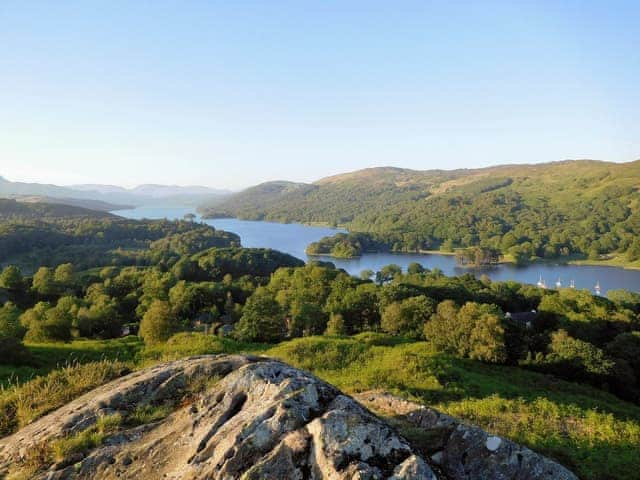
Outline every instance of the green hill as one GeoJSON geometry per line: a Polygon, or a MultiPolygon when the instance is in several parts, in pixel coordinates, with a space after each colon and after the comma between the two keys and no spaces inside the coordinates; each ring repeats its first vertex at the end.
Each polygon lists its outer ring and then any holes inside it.
{"type": "Polygon", "coordinates": [[[41,265],[53,266],[69,262],[83,268],[91,268],[104,262],[125,265],[149,262],[149,257],[164,257],[196,252],[213,247],[231,247],[240,245],[240,238],[236,235],[201,224],[184,221],[146,220],[131,220],[107,213],[64,204],[32,203],[0,198],[0,265],[12,263],[20,266],[28,272],[41,265]]]}
{"type": "Polygon", "coordinates": [[[393,251],[411,251],[479,246],[496,249],[523,262],[532,257],[554,257],[603,259],[606,255],[619,254],[629,263],[640,259],[640,218],[639,211],[640,161],[625,163],[579,160],[530,165],[509,165],[469,170],[438,170],[418,171],[394,168],[373,168],[326,178],[311,184],[292,184],[285,182],[271,182],[247,189],[216,205],[202,206],[205,216],[225,215],[245,219],[287,222],[323,223],[344,226],[351,231],[375,234],[376,242],[393,251]]]}

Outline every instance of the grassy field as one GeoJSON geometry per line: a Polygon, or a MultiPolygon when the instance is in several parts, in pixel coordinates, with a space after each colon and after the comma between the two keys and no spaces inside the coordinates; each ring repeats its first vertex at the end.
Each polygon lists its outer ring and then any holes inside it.
{"type": "Polygon", "coordinates": [[[46,374],[61,367],[76,363],[85,363],[103,360],[119,360],[125,362],[134,362],[138,353],[143,347],[142,342],[136,337],[131,336],[119,339],[103,340],[78,340],[68,343],[45,343],[41,344],[31,343],[26,344],[35,359],[32,366],[14,367],[0,364],[0,386],[5,386],[16,383],[21,383],[30,378],[46,374]]]}
{"type": "MultiPolygon", "coordinates": [[[[22,379],[55,371],[21,386],[5,388],[0,394],[0,417],[12,415],[18,397],[22,408],[19,421],[5,422],[5,434],[29,421],[117,374],[112,366],[136,368],[156,362],[195,354],[251,352],[278,358],[311,372],[349,393],[380,389],[423,403],[524,444],[565,464],[585,480],[640,479],[640,408],[599,390],[514,367],[495,366],[450,357],[434,352],[426,342],[412,342],[377,334],[362,334],[352,338],[313,337],[284,342],[275,346],[240,343],[199,334],[181,334],[161,346],[146,349],[134,338],[100,342],[79,341],[57,345],[29,345],[30,349],[45,363],[30,371],[25,370],[14,376],[22,379]],[[70,361],[77,362],[65,372],[55,368],[70,361]],[[84,367],[81,362],[93,362],[84,367]]],[[[7,380],[7,372],[2,370],[3,378],[7,380]]]]}

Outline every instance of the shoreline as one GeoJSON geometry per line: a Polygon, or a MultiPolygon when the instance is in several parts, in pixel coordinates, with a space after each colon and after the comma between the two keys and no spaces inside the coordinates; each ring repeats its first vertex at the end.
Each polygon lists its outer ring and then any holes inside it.
{"type": "MultiPolygon", "coordinates": [[[[542,264],[589,266],[619,268],[623,269],[636,271],[640,270],[640,261],[633,263],[617,259],[620,257],[614,256],[612,258],[603,260],[594,260],[575,258],[554,258],[550,259],[540,258],[535,258],[521,267],[525,268],[533,265],[542,264]]],[[[456,252],[449,252],[438,250],[420,250],[413,252],[363,252],[362,255],[350,257],[337,257],[330,254],[306,254],[312,257],[322,257],[333,258],[341,260],[346,260],[362,258],[363,255],[377,253],[386,253],[402,255],[406,254],[454,256],[456,252]]],[[[329,228],[337,231],[342,230],[349,233],[349,230],[343,225],[334,226],[326,222],[284,222],[272,220],[251,220],[234,217],[218,217],[212,218],[200,217],[204,220],[231,219],[235,219],[244,221],[278,223],[283,225],[290,224],[296,224],[313,227],[320,227],[329,228]]],[[[495,265],[516,265],[512,259],[503,259],[495,265]]]]}

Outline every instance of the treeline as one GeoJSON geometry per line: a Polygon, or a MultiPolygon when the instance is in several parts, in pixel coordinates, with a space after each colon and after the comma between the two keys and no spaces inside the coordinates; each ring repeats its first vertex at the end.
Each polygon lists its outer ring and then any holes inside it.
{"type": "Polygon", "coordinates": [[[124,325],[131,325],[136,332],[138,324],[145,339],[161,338],[181,330],[191,329],[196,325],[213,329],[220,326],[221,319],[230,324],[238,319],[241,306],[259,285],[266,283],[273,272],[282,266],[302,266],[301,260],[272,250],[232,248],[215,248],[190,256],[185,256],[169,264],[156,265],[151,267],[113,266],[78,272],[70,262],[53,268],[40,267],[33,276],[23,276],[18,267],[8,265],[0,275],[0,343],[4,348],[0,349],[0,363],[17,363],[28,362],[28,354],[21,344],[22,340],[33,342],[68,341],[74,338],[112,338],[121,336],[124,325]]]}

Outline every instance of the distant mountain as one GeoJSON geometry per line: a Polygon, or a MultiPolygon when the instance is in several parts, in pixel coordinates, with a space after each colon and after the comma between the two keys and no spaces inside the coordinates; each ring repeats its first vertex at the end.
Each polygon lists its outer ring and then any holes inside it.
{"type": "Polygon", "coordinates": [[[420,171],[387,167],[366,169],[325,178],[311,184],[293,184],[289,182],[271,182],[250,188],[219,201],[201,206],[200,211],[206,216],[231,216],[246,219],[287,222],[324,223],[344,226],[351,231],[375,234],[377,242],[394,251],[411,251],[479,246],[496,249],[522,261],[534,256],[551,258],[583,255],[595,259],[608,254],[624,254],[627,262],[640,262],[640,162],[616,163],[587,160],[576,160],[527,165],[504,165],[479,169],[435,170],[420,171]]]}
{"type": "Polygon", "coordinates": [[[132,205],[128,205],[114,204],[98,200],[61,197],[60,198],[56,197],[32,195],[15,195],[7,197],[17,200],[18,202],[31,203],[58,204],[77,207],[102,212],[109,212],[134,208],[132,205]]]}
{"type": "Polygon", "coordinates": [[[98,192],[103,194],[118,193],[127,193],[127,189],[123,187],[112,185],[90,184],[79,184],[70,186],[72,189],[81,191],[90,192],[98,192]]]}
{"type": "Polygon", "coordinates": [[[119,186],[95,184],[84,184],[82,185],[73,185],[70,188],[87,192],[98,192],[104,194],[131,194],[144,197],[163,198],[181,196],[210,196],[227,195],[233,192],[229,190],[219,189],[215,189],[203,186],[185,186],[169,185],[147,184],[140,185],[130,189],[127,189],[119,186]]]}
{"type": "Polygon", "coordinates": [[[80,201],[89,200],[99,202],[93,205],[99,209],[104,209],[107,205],[102,204],[114,204],[118,210],[123,206],[160,205],[173,206],[195,206],[207,202],[213,202],[231,193],[230,191],[198,186],[184,186],[143,185],[130,189],[117,186],[94,184],[68,186],[60,186],[48,184],[17,182],[12,182],[0,176],[0,197],[11,198],[16,197],[35,196],[50,199],[57,199],[57,202],[72,205],[81,205],[80,201]]]}
{"type": "Polygon", "coordinates": [[[6,199],[0,198],[0,221],[3,227],[8,227],[8,222],[17,221],[21,222],[32,221],[46,222],[52,219],[115,219],[119,218],[107,212],[100,211],[62,204],[21,202],[14,199],[6,199]]]}
{"type": "Polygon", "coordinates": [[[74,197],[75,192],[72,188],[58,186],[50,184],[45,184],[18,182],[11,182],[0,175],[0,196],[5,197],[9,195],[39,195],[57,197],[74,197]]]}

